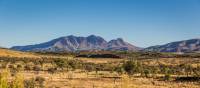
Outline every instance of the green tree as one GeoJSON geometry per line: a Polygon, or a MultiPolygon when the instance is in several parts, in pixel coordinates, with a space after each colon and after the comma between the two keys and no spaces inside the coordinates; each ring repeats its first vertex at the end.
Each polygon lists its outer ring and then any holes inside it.
{"type": "Polygon", "coordinates": [[[137,63],[131,60],[132,61],[128,61],[123,64],[123,67],[125,71],[129,74],[133,74],[137,72],[136,68],[137,70],[137,63]]]}

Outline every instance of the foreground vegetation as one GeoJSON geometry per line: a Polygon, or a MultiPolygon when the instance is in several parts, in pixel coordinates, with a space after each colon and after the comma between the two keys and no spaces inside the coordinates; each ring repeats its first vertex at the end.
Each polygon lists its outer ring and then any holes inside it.
{"type": "MultiPolygon", "coordinates": [[[[75,56],[79,55],[90,55],[94,53],[83,52],[76,54],[72,53],[68,54],[62,53],[63,54],[47,53],[35,53],[30,55],[36,55],[32,57],[23,57],[23,53],[21,57],[3,56],[0,57],[0,88],[145,88],[143,87],[152,88],[180,88],[184,87],[189,88],[198,88],[200,85],[200,58],[198,58],[198,53],[197,55],[191,54],[183,55],[152,53],[146,53],[114,52],[108,54],[118,55],[122,58],[108,58],[110,57],[102,58],[98,58],[78,57],[75,56]]],[[[96,54],[103,54],[101,53],[95,53],[96,54]]]]}

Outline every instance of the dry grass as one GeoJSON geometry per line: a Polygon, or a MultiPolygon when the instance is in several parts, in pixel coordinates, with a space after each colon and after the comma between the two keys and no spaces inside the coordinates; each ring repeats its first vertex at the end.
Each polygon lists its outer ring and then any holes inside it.
{"type": "Polygon", "coordinates": [[[196,66],[199,64],[200,64],[200,58],[159,58],[159,60],[154,59],[150,59],[140,60],[145,64],[151,66],[158,66],[160,64],[168,66],[171,66],[184,64],[188,64],[196,66]]]}
{"type": "MultiPolygon", "coordinates": [[[[134,77],[130,77],[127,75],[123,75],[119,76],[122,77],[119,79],[111,78],[113,76],[113,77],[115,77],[114,74],[109,73],[112,75],[112,76],[109,76],[110,78],[103,77],[102,75],[96,77],[93,73],[95,72],[90,72],[88,76],[85,72],[76,71],[72,71],[74,72],[57,73],[52,75],[53,74],[49,74],[46,72],[41,72],[38,74],[37,74],[34,72],[22,72],[26,78],[27,79],[33,78],[37,76],[40,76],[45,78],[46,79],[45,86],[46,84],[45,88],[199,88],[199,84],[194,82],[182,82],[164,81],[160,81],[156,79],[150,78],[144,78],[138,77],[140,78],[134,77]]],[[[104,76],[106,76],[107,72],[106,71],[104,76]]]]}
{"type": "Polygon", "coordinates": [[[17,57],[21,58],[25,57],[30,58],[37,58],[39,57],[31,53],[24,52],[16,51],[5,49],[0,49],[0,57],[17,57]]]}
{"type": "Polygon", "coordinates": [[[107,58],[77,58],[82,61],[87,62],[98,64],[105,63],[112,63],[119,62],[124,60],[126,59],[121,59],[107,58]]]}
{"type": "Polygon", "coordinates": [[[68,57],[64,56],[52,55],[44,55],[35,53],[27,52],[16,51],[7,49],[1,49],[0,47],[0,57],[9,57],[24,58],[29,58],[33,59],[44,58],[67,58],[71,59],[73,57],[71,56],[66,56],[68,57]]]}
{"type": "MultiPolygon", "coordinates": [[[[160,81],[159,79],[151,78],[147,78],[135,76],[131,77],[125,74],[121,75],[120,75],[116,73],[112,73],[108,71],[101,71],[96,74],[96,72],[85,72],[81,70],[77,70],[73,71],[63,72],[59,72],[52,74],[47,73],[49,72],[43,71],[38,72],[32,71],[21,71],[19,74],[23,75],[24,79],[29,79],[34,78],[38,76],[45,78],[45,88],[199,88],[200,83],[198,82],[185,82],[165,81],[160,81]]],[[[157,61],[156,59],[148,59],[140,60],[143,64],[151,66],[155,66],[159,64],[168,65],[166,66],[185,64],[189,64],[193,66],[194,67],[198,66],[200,62],[200,58],[161,58],[157,61]]],[[[0,49],[0,57],[17,57],[21,58],[25,57],[30,58],[39,58],[43,57],[52,58],[64,58],[73,59],[73,57],[67,56],[62,56],[44,55],[40,55],[32,53],[21,52],[4,49],[0,49]]],[[[123,61],[127,59],[122,59],[102,58],[77,58],[80,60],[84,62],[88,62],[97,64],[108,63],[118,63],[123,61]]],[[[32,62],[26,63],[16,62],[15,65],[18,64],[25,65],[30,64],[28,63],[33,64],[32,62]]],[[[53,67],[52,65],[47,63],[48,64],[44,64],[44,67],[53,67]]],[[[15,79],[12,77],[8,78],[11,79],[15,79]]]]}

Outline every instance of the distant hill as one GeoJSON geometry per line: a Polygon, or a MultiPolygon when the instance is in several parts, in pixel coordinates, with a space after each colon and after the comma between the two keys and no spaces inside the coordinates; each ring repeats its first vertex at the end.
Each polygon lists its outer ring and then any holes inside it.
{"type": "Polygon", "coordinates": [[[167,44],[154,46],[149,47],[143,50],[147,51],[151,51],[164,52],[199,52],[200,50],[200,39],[191,39],[189,40],[185,40],[181,41],[173,42],[167,44]]]}
{"type": "Polygon", "coordinates": [[[22,46],[15,46],[10,49],[12,49],[22,51],[44,51],[55,52],[66,51],[70,51],[74,52],[75,51],[92,50],[115,50],[132,51],[136,51],[140,50],[140,48],[130,44],[130,43],[125,42],[123,39],[119,38],[115,40],[112,40],[108,42],[103,38],[99,36],[91,35],[87,37],[79,37],[71,35],[70,36],[62,37],[52,40],[48,42],[43,43],[34,45],[22,46]]]}

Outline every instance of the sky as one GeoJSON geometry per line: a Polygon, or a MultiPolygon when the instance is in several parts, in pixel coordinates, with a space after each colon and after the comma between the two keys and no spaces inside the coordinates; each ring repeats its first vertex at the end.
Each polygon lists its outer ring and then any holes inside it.
{"type": "Polygon", "coordinates": [[[60,37],[69,35],[82,36],[87,36],[92,34],[103,37],[108,41],[112,39],[121,38],[134,45],[141,47],[146,47],[155,45],[159,45],[174,41],[190,39],[195,38],[200,38],[200,0],[0,0],[0,46],[9,47],[21,45],[25,45],[36,44],[44,42],[60,37]]]}

